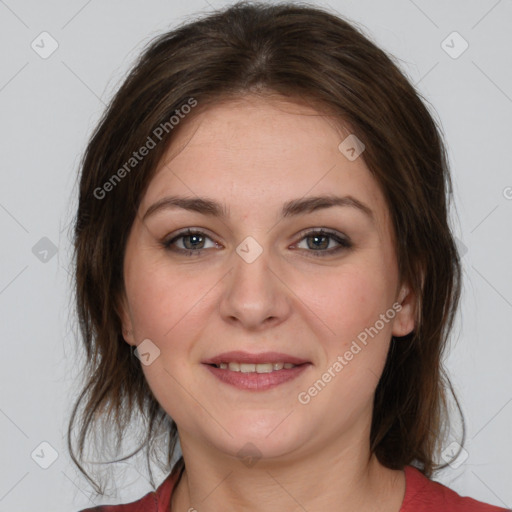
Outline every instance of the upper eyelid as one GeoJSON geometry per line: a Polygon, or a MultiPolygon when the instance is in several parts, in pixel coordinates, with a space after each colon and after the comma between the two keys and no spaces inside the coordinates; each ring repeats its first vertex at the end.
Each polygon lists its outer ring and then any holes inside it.
{"type": "Polygon", "coordinates": [[[203,228],[199,229],[193,228],[185,228],[185,229],[176,233],[165,237],[164,240],[165,243],[169,243],[175,240],[179,239],[183,237],[195,235],[202,235],[208,238],[214,242],[219,243],[214,236],[208,234],[203,228]]]}

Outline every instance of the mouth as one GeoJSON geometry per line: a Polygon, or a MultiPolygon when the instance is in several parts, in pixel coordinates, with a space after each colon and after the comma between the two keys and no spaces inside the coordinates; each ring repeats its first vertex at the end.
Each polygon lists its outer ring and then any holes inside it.
{"type": "Polygon", "coordinates": [[[215,365],[220,368],[236,371],[250,372],[257,371],[256,367],[260,367],[261,373],[267,373],[274,370],[279,370],[285,368],[291,368],[306,363],[310,362],[306,359],[280,352],[264,352],[256,354],[242,351],[231,351],[222,353],[203,361],[204,364],[215,365]]]}
{"type": "MultiPolygon", "coordinates": [[[[211,364],[209,365],[224,370],[245,373],[270,373],[286,369],[290,369],[301,365],[296,365],[292,363],[277,362],[257,363],[224,362],[217,364],[211,364]]],[[[307,364],[306,362],[301,364],[307,364]]]]}
{"type": "Polygon", "coordinates": [[[203,361],[203,363],[211,373],[222,382],[240,389],[255,391],[262,391],[284,383],[298,377],[307,367],[312,366],[311,362],[288,354],[273,352],[254,354],[238,351],[220,354],[210,359],[203,361]]]}

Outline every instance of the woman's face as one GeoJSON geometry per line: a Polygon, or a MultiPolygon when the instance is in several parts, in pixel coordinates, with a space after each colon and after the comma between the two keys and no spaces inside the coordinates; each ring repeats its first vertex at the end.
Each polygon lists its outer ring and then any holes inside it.
{"type": "Polygon", "coordinates": [[[184,122],[158,168],[141,203],[127,243],[124,265],[125,291],[122,325],[133,332],[125,340],[140,347],[142,368],[156,399],[177,424],[182,443],[197,443],[219,454],[242,456],[251,449],[263,457],[294,457],[341,441],[344,446],[368,440],[374,392],[383,369],[392,334],[399,337],[413,330],[412,295],[399,282],[390,216],[381,191],[363,161],[351,148],[350,139],[338,148],[350,132],[340,133],[331,120],[304,106],[250,97],[217,105],[184,122]],[[171,197],[196,201],[197,208],[179,207],[163,200],[171,197]],[[214,368],[210,362],[219,355],[218,362],[250,364],[240,368],[214,368]],[[280,363],[304,361],[301,365],[279,369],[280,363]],[[312,198],[339,198],[337,204],[320,199],[306,207],[312,198]],[[246,359],[241,355],[221,355],[233,351],[245,352],[246,359]],[[251,361],[272,365],[251,366],[251,361]],[[186,235],[187,228],[198,234],[186,235]]]}

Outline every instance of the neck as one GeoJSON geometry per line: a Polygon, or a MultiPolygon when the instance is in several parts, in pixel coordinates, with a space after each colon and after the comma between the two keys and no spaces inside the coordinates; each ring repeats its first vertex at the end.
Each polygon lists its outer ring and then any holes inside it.
{"type": "Polygon", "coordinates": [[[324,450],[276,459],[260,459],[249,467],[236,458],[218,452],[212,453],[211,446],[193,446],[180,438],[186,468],[180,481],[172,496],[172,512],[196,511],[201,512],[216,512],[227,508],[252,512],[264,512],[318,510],[337,510],[345,512],[399,512],[405,492],[405,477],[403,471],[391,470],[381,465],[374,455],[370,457],[368,446],[362,443],[349,444],[344,447],[331,444],[324,450]]]}

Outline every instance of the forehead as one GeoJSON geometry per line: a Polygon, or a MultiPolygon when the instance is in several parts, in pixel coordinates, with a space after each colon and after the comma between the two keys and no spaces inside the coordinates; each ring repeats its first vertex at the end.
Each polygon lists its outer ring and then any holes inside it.
{"type": "Polygon", "coordinates": [[[335,194],[356,196],[376,210],[377,217],[386,217],[387,209],[380,189],[361,156],[350,161],[338,147],[351,132],[349,125],[304,103],[297,103],[278,98],[246,96],[207,107],[184,120],[160,162],[141,204],[142,210],[166,195],[207,196],[224,203],[235,213],[243,212],[249,205],[260,212],[279,207],[288,200],[311,195],[335,194]]]}
{"type": "Polygon", "coordinates": [[[238,163],[248,165],[252,162],[261,163],[270,157],[276,158],[279,154],[286,155],[292,164],[300,156],[308,155],[307,161],[315,161],[318,165],[318,157],[328,157],[329,153],[336,152],[339,142],[350,133],[350,128],[331,115],[323,114],[300,100],[296,102],[280,97],[276,97],[247,95],[239,98],[228,100],[201,108],[200,104],[188,119],[184,120],[166,155],[167,159],[177,158],[180,152],[190,153],[190,149],[194,149],[194,157],[208,151],[209,158],[230,159],[239,159],[247,155],[253,157],[251,161],[238,163]]]}

